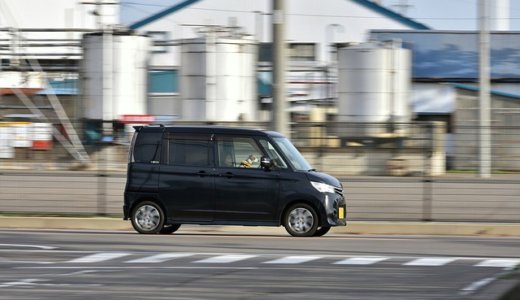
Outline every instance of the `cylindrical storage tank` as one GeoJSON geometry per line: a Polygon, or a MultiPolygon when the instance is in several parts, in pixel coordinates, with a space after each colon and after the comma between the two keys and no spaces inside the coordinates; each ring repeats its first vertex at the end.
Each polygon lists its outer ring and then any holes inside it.
{"type": "Polygon", "coordinates": [[[218,37],[215,33],[210,32],[200,38],[181,40],[180,96],[182,103],[182,119],[190,121],[257,121],[256,86],[256,77],[255,68],[257,57],[257,43],[249,37],[233,38],[218,37]]]}
{"type": "MultiPolygon", "coordinates": [[[[409,93],[411,81],[411,54],[409,50],[400,47],[400,43],[394,42],[381,43],[376,41],[338,49],[338,121],[347,122],[374,123],[389,123],[409,122],[411,118],[411,111],[409,105],[409,93]]],[[[356,135],[370,135],[380,132],[376,126],[363,126],[361,133],[357,131],[356,135]]]]}
{"type": "Polygon", "coordinates": [[[119,119],[123,115],[135,115],[146,114],[147,82],[147,72],[150,44],[150,39],[145,36],[128,33],[110,32],[84,34],[83,39],[83,60],[81,66],[81,89],[83,100],[83,116],[87,119],[103,120],[107,121],[119,119]]]}

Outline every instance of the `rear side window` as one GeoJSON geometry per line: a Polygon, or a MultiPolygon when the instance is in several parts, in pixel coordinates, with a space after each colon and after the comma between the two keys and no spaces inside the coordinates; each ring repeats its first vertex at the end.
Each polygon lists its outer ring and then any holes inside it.
{"type": "Polygon", "coordinates": [[[212,155],[209,136],[174,135],[168,139],[168,145],[169,165],[178,166],[208,166],[212,164],[212,155]]]}
{"type": "Polygon", "coordinates": [[[162,132],[138,132],[136,137],[133,149],[133,161],[140,163],[157,163],[160,161],[161,149],[161,144],[162,132]]]}

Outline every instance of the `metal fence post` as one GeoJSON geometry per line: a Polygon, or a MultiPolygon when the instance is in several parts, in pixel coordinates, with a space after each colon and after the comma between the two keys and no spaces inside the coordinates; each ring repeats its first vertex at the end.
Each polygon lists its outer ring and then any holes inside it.
{"type": "Polygon", "coordinates": [[[433,189],[433,178],[431,172],[431,160],[433,155],[434,137],[434,127],[432,123],[424,124],[425,138],[423,141],[423,158],[424,156],[423,177],[422,181],[423,183],[423,206],[422,221],[428,222],[433,221],[432,216],[433,189]]]}
{"type": "Polygon", "coordinates": [[[106,215],[107,189],[108,184],[107,183],[107,160],[105,157],[105,153],[103,153],[104,148],[102,144],[97,144],[98,149],[97,170],[98,186],[97,184],[98,190],[97,196],[98,194],[97,201],[97,212],[96,210],[97,215],[106,215]]]}

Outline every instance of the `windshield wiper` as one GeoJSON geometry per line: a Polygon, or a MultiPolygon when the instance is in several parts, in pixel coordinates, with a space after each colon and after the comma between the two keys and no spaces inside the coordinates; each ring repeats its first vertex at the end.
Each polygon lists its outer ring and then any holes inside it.
{"type": "Polygon", "coordinates": [[[318,171],[314,168],[310,169],[309,168],[308,172],[313,172],[314,170],[314,172],[318,171]]]}

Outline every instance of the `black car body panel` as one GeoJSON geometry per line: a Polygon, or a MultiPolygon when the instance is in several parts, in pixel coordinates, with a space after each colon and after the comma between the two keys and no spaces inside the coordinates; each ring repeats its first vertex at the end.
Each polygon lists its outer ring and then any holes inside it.
{"type": "Polygon", "coordinates": [[[123,211],[125,220],[131,218],[134,207],[142,201],[154,201],[162,207],[166,216],[166,224],[188,224],[259,225],[280,226],[288,207],[295,203],[305,203],[312,206],[316,211],[320,222],[319,226],[346,226],[346,207],[341,182],[332,176],[311,170],[297,170],[284,151],[273,139],[283,137],[280,133],[269,131],[208,126],[181,126],[163,127],[147,126],[137,128],[132,143],[124,199],[123,211]],[[271,168],[260,167],[255,156],[270,157],[278,161],[278,165],[271,168]],[[235,156],[231,166],[223,166],[223,154],[227,151],[235,156]],[[317,182],[334,187],[326,192],[317,190],[310,182],[317,182]],[[242,167],[247,151],[256,153],[248,157],[256,167],[248,168],[242,167]],[[276,153],[280,153],[277,158],[271,157],[276,153]]]}

